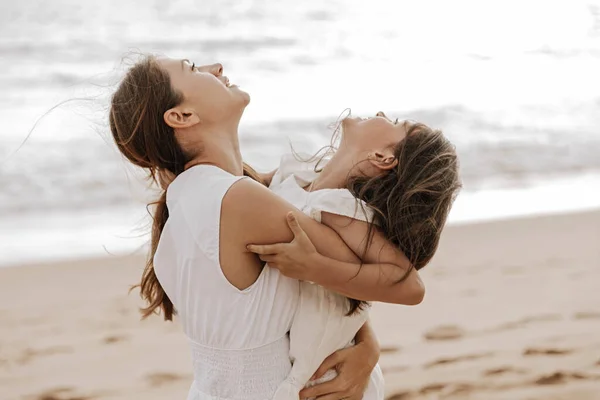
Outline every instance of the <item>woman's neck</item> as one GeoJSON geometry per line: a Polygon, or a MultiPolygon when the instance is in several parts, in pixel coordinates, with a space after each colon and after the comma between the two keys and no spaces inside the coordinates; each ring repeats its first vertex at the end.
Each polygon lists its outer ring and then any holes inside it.
{"type": "Polygon", "coordinates": [[[221,127],[219,128],[215,127],[211,129],[205,128],[197,137],[201,138],[196,147],[198,155],[192,158],[186,165],[189,169],[190,166],[202,164],[214,165],[234,175],[239,176],[243,175],[243,163],[238,139],[237,126],[233,128],[221,127]]]}

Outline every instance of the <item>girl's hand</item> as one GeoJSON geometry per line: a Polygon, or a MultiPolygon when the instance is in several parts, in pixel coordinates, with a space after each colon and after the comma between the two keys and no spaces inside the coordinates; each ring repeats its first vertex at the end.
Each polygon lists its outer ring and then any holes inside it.
{"type": "Polygon", "coordinates": [[[252,252],[258,254],[260,259],[268,263],[270,267],[278,268],[283,275],[300,280],[310,280],[315,265],[319,265],[314,261],[321,256],[309,238],[300,226],[293,213],[289,212],[287,215],[287,223],[294,235],[294,239],[289,243],[281,243],[266,245],[248,245],[247,249],[252,252]]]}

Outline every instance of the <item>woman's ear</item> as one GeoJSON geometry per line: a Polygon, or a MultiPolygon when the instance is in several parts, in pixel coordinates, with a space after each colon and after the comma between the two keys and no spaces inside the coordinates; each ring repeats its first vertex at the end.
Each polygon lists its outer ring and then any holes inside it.
{"type": "Polygon", "coordinates": [[[187,128],[195,125],[201,122],[197,114],[192,110],[181,110],[177,108],[173,108],[166,111],[163,116],[165,123],[169,126],[174,129],[178,129],[187,128]]]}
{"type": "Polygon", "coordinates": [[[398,159],[394,155],[392,151],[385,150],[383,151],[376,151],[368,154],[368,159],[371,164],[377,168],[384,171],[394,169],[398,164],[398,159]]]}

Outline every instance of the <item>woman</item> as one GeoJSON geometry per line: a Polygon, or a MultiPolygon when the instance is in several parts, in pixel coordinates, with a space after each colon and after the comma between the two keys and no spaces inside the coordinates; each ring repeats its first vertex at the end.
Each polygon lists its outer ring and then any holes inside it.
{"type": "MultiPolygon", "coordinates": [[[[167,320],[172,319],[176,308],[191,345],[195,379],[187,399],[269,399],[290,371],[288,332],[298,299],[298,281],[284,276],[275,268],[263,268],[264,263],[246,248],[248,244],[288,242],[294,238],[286,222],[286,215],[295,208],[255,181],[243,178],[244,172],[253,175],[242,163],[237,132],[240,119],[250,97],[222,75],[222,69],[200,70],[186,60],[157,59],[148,56],[129,71],[112,98],[110,114],[110,128],[119,149],[126,158],[136,165],[147,169],[153,178],[159,169],[167,169],[177,176],[156,205],[149,259],[141,281],[141,293],[150,305],[143,311],[146,316],[160,308],[167,320]]],[[[348,282],[361,262],[334,230],[298,213],[297,218],[320,254],[330,260],[333,268],[306,276],[312,281],[358,299],[404,303],[413,303],[422,296],[423,288],[417,273],[413,270],[400,284],[392,280],[382,282],[375,271],[389,271],[392,278],[409,269],[407,259],[398,253],[387,264],[363,264],[361,270],[372,271],[348,282]]],[[[344,359],[339,373],[347,378],[337,380],[337,386],[331,388],[329,398],[360,398],[378,357],[377,344],[369,327],[366,323],[356,336],[356,345],[351,351],[339,352],[344,359]],[[344,367],[366,363],[368,371],[361,365],[355,374],[344,367]]]]}

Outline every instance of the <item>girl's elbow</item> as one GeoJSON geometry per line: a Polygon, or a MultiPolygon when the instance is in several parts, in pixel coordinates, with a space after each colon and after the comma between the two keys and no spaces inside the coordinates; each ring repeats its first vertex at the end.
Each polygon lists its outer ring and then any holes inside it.
{"type": "Polygon", "coordinates": [[[411,298],[411,303],[407,305],[417,305],[421,303],[424,299],[425,295],[425,290],[424,286],[421,285],[419,289],[415,292],[411,298]]]}
{"type": "Polygon", "coordinates": [[[398,304],[412,306],[420,304],[424,300],[425,294],[425,288],[422,282],[419,279],[411,289],[407,290],[398,290],[399,295],[395,302],[398,304]]]}

